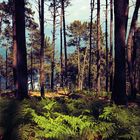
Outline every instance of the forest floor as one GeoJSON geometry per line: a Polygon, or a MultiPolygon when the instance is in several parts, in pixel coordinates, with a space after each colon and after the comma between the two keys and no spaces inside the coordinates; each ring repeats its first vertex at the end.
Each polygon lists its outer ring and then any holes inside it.
{"type": "Polygon", "coordinates": [[[110,103],[110,95],[105,93],[98,97],[95,93],[87,91],[78,91],[73,93],[69,93],[61,90],[56,92],[45,92],[45,99],[40,99],[40,92],[30,92],[31,98],[27,100],[19,101],[14,98],[14,92],[2,93],[0,99],[0,140],[103,140],[101,139],[108,140],[128,140],[130,139],[135,140],[139,140],[140,136],[140,118],[139,95],[137,100],[128,103],[128,106],[116,106],[110,103]]]}
{"type": "MultiPolygon", "coordinates": [[[[49,91],[45,92],[45,98],[60,98],[58,97],[62,98],[60,97],[72,98],[70,97],[75,98],[82,98],[86,100],[94,100],[96,98],[100,100],[104,101],[108,103],[110,102],[110,94],[106,95],[108,94],[104,92],[104,93],[99,96],[96,96],[96,93],[91,94],[93,93],[88,94],[88,91],[83,91],[85,92],[79,91],[75,94],[71,93],[68,92],[70,91],[63,89],[60,90],[57,90],[53,92],[49,91]],[[81,92],[83,93],[86,92],[86,94],[78,94],[81,92]]],[[[128,102],[128,106],[140,106],[140,94],[138,94],[136,99],[134,100],[129,100],[128,102]]],[[[8,91],[10,92],[0,93],[0,97],[12,98],[16,98],[14,96],[14,92],[8,91]]],[[[34,97],[40,97],[40,92],[38,91],[29,91],[29,95],[31,98],[34,97]]]]}

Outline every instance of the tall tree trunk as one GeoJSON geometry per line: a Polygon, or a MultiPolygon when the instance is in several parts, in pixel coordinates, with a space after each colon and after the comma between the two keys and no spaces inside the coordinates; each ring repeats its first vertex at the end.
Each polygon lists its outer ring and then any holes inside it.
{"type": "Polygon", "coordinates": [[[93,31],[93,16],[94,4],[94,0],[91,0],[90,4],[91,8],[91,12],[90,21],[90,42],[89,55],[89,65],[88,78],[88,88],[91,89],[91,67],[92,53],[92,49],[93,41],[92,43],[93,31]]]}
{"type": "Polygon", "coordinates": [[[6,70],[5,68],[6,72],[6,81],[5,84],[7,90],[8,88],[8,48],[6,44],[6,70]]]}
{"type": "Polygon", "coordinates": [[[16,33],[16,26],[15,11],[15,0],[13,0],[13,10],[12,19],[13,33],[13,75],[14,83],[15,97],[17,93],[16,82],[17,84],[17,48],[16,33]]]}
{"type": "Polygon", "coordinates": [[[44,87],[45,83],[45,79],[44,66],[44,0],[41,0],[40,7],[41,7],[40,14],[40,31],[41,41],[40,56],[40,89],[41,97],[44,97],[45,95],[45,91],[44,87]]]}
{"type": "Polygon", "coordinates": [[[106,39],[106,92],[110,91],[108,89],[109,86],[108,85],[109,80],[108,82],[109,79],[108,74],[109,73],[108,68],[109,68],[108,63],[108,57],[109,57],[108,53],[109,55],[108,51],[109,53],[108,48],[108,0],[106,0],[106,35],[105,33],[106,39]]]}
{"type": "Polygon", "coordinates": [[[63,21],[63,12],[61,7],[60,23],[60,54],[61,68],[61,76],[60,74],[61,80],[60,78],[61,87],[63,87],[63,36],[62,32],[63,34],[62,30],[63,26],[62,27],[63,21]]]}
{"type": "Polygon", "coordinates": [[[83,62],[84,60],[83,66],[81,72],[81,79],[80,90],[83,90],[84,76],[85,69],[86,65],[86,61],[88,49],[88,47],[86,47],[85,52],[84,58],[83,62]]]}
{"type": "Polygon", "coordinates": [[[19,99],[23,99],[27,97],[28,97],[28,83],[27,66],[27,55],[26,48],[25,31],[25,4],[24,0],[15,0],[15,10],[16,14],[15,12],[16,26],[16,34],[17,50],[16,60],[17,62],[16,68],[17,80],[16,84],[17,90],[17,98],[19,99]]]}
{"type": "Polygon", "coordinates": [[[53,50],[52,56],[51,69],[51,89],[53,92],[54,88],[54,75],[55,61],[55,41],[56,27],[56,2],[57,1],[53,0],[53,39],[51,40],[53,40],[52,44],[53,50]]]}
{"type": "Polygon", "coordinates": [[[128,37],[127,46],[127,53],[128,69],[129,77],[130,85],[130,89],[132,97],[133,98],[135,99],[136,97],[135,89],[134,74],[134,67],[135,67],[133,63],[132,56],[134,52],[133,51],[134,49],[132,48],[133,40],[134,33],[135,33],[137,28],[136,25],[138,18],[138,13],[140,6],[140,0],[137,0],[136,3],[135,9],[134,11],[132,20],[129,33],[128,37]]]}
{"type": "Polygon", "coordinates": [[[125,26],[125,32],[126,30],[125,35],[126,38],[127,34],[128,24],[128,20],[129,8],[129,0],[126,0],[124,5],[125,9],[125,16],[126,14],[125,21],[126,19],[125,26]]]}
{"type": "Polygon", "coordinates": [[[65,5],[64,7],[65,1],[63,0],[61,0],[61,3],[63,15],[63,27],[64,41],[64,48],[65,62],[65,86],[68,86],[67,71],[67,45],[66,34],[66,30],[65,17],[65,5]]]}
{"type": "MultiPolygon", "coordinates": [[[[1,36],[1,32],[2,20],[2,16],[0,14],[0,34],[1,36]]],[[[1,85],[2,79],[1,81],[2,76],[1,78],[1,71],[0,74],[0,94],[1,92],[1,85]]]]}
{"type": "Polygon", "coordinates": [[[32,91],[34,91],[33,78],[33,56],[32,45],[31,48],[31,87],[32,91]]]}
{"type": "Polygon", "coordinates": [[[2,85],[1,87],[2,83],[2,78],[0,74],[0,94],[2,90],[2,85]]]}
{"type": "Polygon", "coordinates": [[[126,88],[126,77],[125,60],[125,46],[126,32],[126,28],[128,16],[128,14],[126,14],[127,8],[127,6],[128,0],[123,1],[121,0],[116,0],[114,1],[114,5],[115,23],[115,67],[114,84],[112,96],[112,100],[116,103],[115,104],[125,105],[127,103],[126,88]]]}
{"type": "Polygon", "coordinates": [[[80,37],[78,37],[77,40],[77,58],[78,72],[78,89],[80,89],[80,77],[81,73],[80,75],[81,71],[80,60],[80,37]]]}
{"type": "Polygon", "coordinates": [[[100,73],[101,69],[100,71],[101,67],[100,64],[101,66],[100,57],[101,46],[100,39],[100,0],[97,0],[97,92],[99,96],[100,92],[100,73]]]}
{"type": "Polygon", "coordinates": [[[113,0],[110,0],[110,69],[109,67],[110,71],[110,90],[112,93],[113,85],[113,0]]]}
{"type": "Polygon", "coordinates": [[[1,34],[2,30],[1,32],[2,22],[2,15],[0,15],[0,36],[1,34]]]}

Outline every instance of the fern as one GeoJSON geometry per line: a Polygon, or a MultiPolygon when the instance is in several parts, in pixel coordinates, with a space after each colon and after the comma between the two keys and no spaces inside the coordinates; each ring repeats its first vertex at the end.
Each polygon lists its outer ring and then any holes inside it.
{"type": "Polygon", "coordinates": [[[118,107],[114,105],[113,106],[109,106],[101,101],[97,100],[92,102],[92,100],[88,102],[83,99],[74,99],[76,100],[62,98],[58,99],[44,99],[40,101],[38,98],[33,98],[31,101],[25,100],[21,102],[13,100],[0,99],[0,130],[3,136],[6,132],[8,127],[10,126],[11,134],[11,138],[15,140],[38,140],[42,139],[55,140],[94,140],[98,139],[111,140],[122,140],[120,139],[129,140],[138,140],[140,136],[140,119],[139,117],[140,113],[140,109],[136,108],[132,108],[118,107]]]}
{"type": "Polygon", "coordinates": [[[87,128],[92,127],[90,126],[94,124],[93,123],[89,121],[87,121],[86,117],[81,116],[77,117],[70,116],[66,115],[63,115],[59,113],[54,113],[55,116],[58,116],[54,119],[53,117],[53,119],[49,117],[50,118],[42,117],[44,116],[39,116],[33,111],[32,113],[33,119],[37,124],[40,128],[41,129],[43,129],[44,134],[42,135],[48,138],[55,138],[59,139],[61,136],[61,138],[65,136],[76,136],[81,135],[84,129],[87,128]]]}
{"type": "Polygon", "coordinates": [[[133,140],[137,140],[140,136],[139,132],[140,130],[140,118],[136,115],[134,114],[132,110],[120,107],[118,107],[114,105],[115,106],[109,107],[105,107],[102,114],[99,117],[100,121],[100,125],[102,125],[102,129],[104,130],[99,132],[103,132],[103,137],[105,138],[114,137],[116,139],[122,139],[122,138],[127,140],[131,139],[133,140]],[[108,128],[110,129],[105,129],[108,128]]]}

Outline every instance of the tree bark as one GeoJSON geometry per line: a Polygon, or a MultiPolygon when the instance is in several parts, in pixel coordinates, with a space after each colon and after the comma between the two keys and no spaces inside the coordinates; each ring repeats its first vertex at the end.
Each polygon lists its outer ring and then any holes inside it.
{"type": "Polygon", "coordinates": [[[2,31],[2,29],[1,31],[2,23],[2,15],[0,15],[0,36],[2,31]]]}
{"type": "Polygon", "coordinates": [[[28,97],[28,83],[27,85],[28,81],[27,68],[27,55],[26,48],[25,31],[25,4],[24,0],[15,0],[15,15],[16,31],[16,38],[17,48],[16,63],[17,61],[16,68],[17,79],[16,83],[17,93],[17,98],[19,99],[23,99],[27,97],[28,97]]]}
{"type": "Polygon", "coordinates": [[[15,11],[15,0],[13,0],[13,10],[12,19],[13,33],[13,75],[14,83],[15,97],[17,93],[16,82],[17,84],[17,48],[16,33],[16,26],[15,11]]]}
{"type": "Polygon", "coordinates": [[[136,3],[135,9],[133,15],[131,24],[129,33],[128,37],[127,46],[127,54],[128,70],[129,75],[130,87],[131,95],[133,98],[134,100],[136,97],[135,89],[134,74],[134,66],[135,68],[134,63],[134,61],[133,63],[134,57],[132,61],[132,56],[134,52],[134,50],[132,46],[133,39],[134,33],[135,33],[137,28],[136,25],[138,18],[138,13],[140,6],[140,0],[137,0],[136,3]]]}
{"type": "Polygon", "coordinates": [[[126,88],[126,76],[125,59],[125,46],[126,32],[126,28],[128,16],[128,14],[126,14],[127,8],[127,6],[128,0],[123,1],[121,0],[116,0],[114,1],[114,5],[115,23],[115,67],[114,84],[112,96],[112,100],[116,103],[115,104],[121,105],[125,105],[127,103],[126,88]]]}
{"type": "Polygon", "coordinates": [[[33,78],[33,56],[32,45],[31,48],[31,87],[32,91],[34,91],[33,78]]]}
{"type": "Polygon", "coordinates": [[[80,90],[83,90],[84,76],[85,69],[86,65],[86,61],[88,49],[88,47],[86,47],[84,58],[83,62],[84,61],[83,67],[81,71],[81,79],[80,90]]]}
{"type": "Polygon", "coordinates": [[[113,0],[110,0],[110,90],[112,93],[113,85],[113,0]]]}
{"type": "Polygon", "coordinates": [[[63,21],[63,12],[61,7],[60,23],[60,55],[61,69],[61,73],[60,78],[61,76],[60,82],[61,80],[60,84],[61,82],[61,87],[63,87],[63,34],[62,30],[63,26],[62,27],[63,21]]]}
{"type": "Polygon", "coordinates": [[[65,4],[64,0],[61,0],[61,7],[62,5],[61,9],[62,7],[63,17],[63,27],[64,41],[64,48],[65,62],[65,85],[67,88],[68,84],[67,73],[67,44],[66,35],[66,31],[65,18],[65,9],[64,2],[65,4]]]}
{"type": "Polygon", "coordinates": [[[54,88],[54,75],[55,61],[55,41],[56,27],[56,2],[57,1],[53,0],[53,36],[52,40],[53,40],[52,45],[53,49],[52,47],[53,52],[52,55],[51,70],[51,89],[53,92],[54,88]]]}
{"type": "Polygon", "coordinates": [[[109,55],[108,51],[109,53],[108,48],[108,0],[106,0],[106,35],[105,33],[106,41],[106,91],[107,93],[109,91],[108,86],[109,88],[108,84],[109,80],[108,74],[109,72],[108,67],[109,69],[108,64],[108,57],[109,57],[108,53],[109,55]]]}
{"type": "Polygon", "coordinates": [[[0,77],[0,94],[2,90],[2,85],[1,87],[2,83],[1,74],[0,77]]]}
{"type": "Polygon", "coordinates": [[[101,66],[100,57],[101,44],[100,41],[100,0],[98,0],[97,3],[97,92],[99,96],[100,92],[100,89],[101,91],[100,86],[100,70],[101,72],[100,68],[101,68],[100,64],[101,66]]]}
{"type": "Polygon", "coordinates": [[[89,55],[89,66],[88,79],[88,88],[91,89],[91,68],[92,54],[92,49],[93,41],[92,43],[93,31],[92,27],[93,25],[93,16],[94,4],[94,0],[91,0],[90,7],[91,5],[91,11],[90,24],[90,42],[89,55]]]}
{"type": "Polygon", "coordinates": [[[80,89],[80,77],[81,73],[80,75],[81,71],[80,60],[80,37],[78,37],[77,40],[77,58],[78,72],[78,89],[80,89]]]}
{"type": "Polygon", "coordinates": [[[44,87],[45,83],[45,79],[44,66],[44,0],[41,0],[40,7],[41,5],[40,16],[40,31],[41,41],[40,56],[40,89],[41,97],[45,97],[45,91],[44,87]]]}
{"type": "Polygon", "coordinates": [[[8,48],[6,44],[6,81],[5,84],[7,90],[8,88],[8,48]]]}

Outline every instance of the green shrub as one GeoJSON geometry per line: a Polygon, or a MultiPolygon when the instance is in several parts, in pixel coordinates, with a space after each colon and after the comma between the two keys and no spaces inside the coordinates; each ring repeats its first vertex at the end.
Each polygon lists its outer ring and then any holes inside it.
{"type": "Polygon", "coordinates": [[[17,101],[13,99],[9,100],[4,99],[0,99],[0,130],[1,134],[8,139],[13,138],[11,139],[18,140],[39,140],[43,139],[52,140],[95,140],[99,139],[108,140],[138,140],[140,137],[140,110],[138,107],[134,108],[118,107],[114,105],[110,107],[106,102],[98,100],[90,100],[87,102],[84,98],[74,99],[65,98],[49,99],[44,99],[40,100],[39,98],[33,98],[30,100],[25,100],[21,102],[17,101]],[[9,136],[5,135],[9,134],[9,136]]]}

